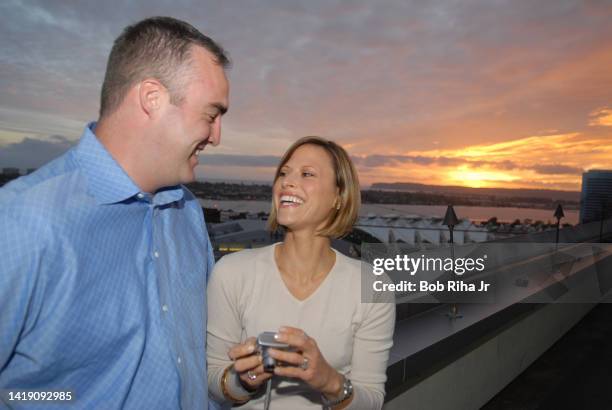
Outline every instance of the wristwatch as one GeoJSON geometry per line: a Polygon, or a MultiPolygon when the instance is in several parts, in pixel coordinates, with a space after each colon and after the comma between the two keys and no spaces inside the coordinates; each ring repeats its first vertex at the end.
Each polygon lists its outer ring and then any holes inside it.
{"type": "Polygon", "coordinates": [[[350,379],[343,376],[344,381],[342,387],[342,393],[340,397],[335,400],[329,400],[322,394],[323,409],[328,410],[332,409],[335,406],[343,402],[352,396],[353,392],[353,387],[350,379]]]}

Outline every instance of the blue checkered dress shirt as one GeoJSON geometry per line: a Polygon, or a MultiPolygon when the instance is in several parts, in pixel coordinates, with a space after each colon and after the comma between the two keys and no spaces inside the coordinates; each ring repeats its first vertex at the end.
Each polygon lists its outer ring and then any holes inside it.
{"type": "MultiPolygon", "coordinates": [[[[205,345],[206,325],[205,285],[214,261],[198,200],[182,186],[169,187],[152,195],[142,192],[95,137],[93,122],[86,129],[78,145],[34,173],[16,180],[0,189],[0,389],[72,390],[76,399],[71,404],[61,404],[57,408],[116,409],[208,409],[205,345]]],[[[43,408],[53,407],[49,401],[43,408]]]]}

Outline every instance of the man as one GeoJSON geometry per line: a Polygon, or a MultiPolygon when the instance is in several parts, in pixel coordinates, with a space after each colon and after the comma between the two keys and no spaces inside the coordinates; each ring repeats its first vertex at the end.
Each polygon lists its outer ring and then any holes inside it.
{"type": "MultiPolygon", "coordinates": [[[[69,392],[75,408],[203,409],[208,407],[205,352],[206,309],[205,298],[206,280],[214,261],[198,200],[181,184],[193,181],[199,153],[208,144],[220,144],[221,117],[228,108],[228,83],[224,70],[230,64],[222,48],[187,23],[170,18],[159,17],[145,20],[126,28],[113,45],[102,90],[99,122],[88,125],[77,147],[32,174],[14,181],[0,190],[0,391],[5,404],[12,406],[17,390],[69,392]]],[[[59,403],[59,399],[45,402],[45,408],[59,403]]]]}

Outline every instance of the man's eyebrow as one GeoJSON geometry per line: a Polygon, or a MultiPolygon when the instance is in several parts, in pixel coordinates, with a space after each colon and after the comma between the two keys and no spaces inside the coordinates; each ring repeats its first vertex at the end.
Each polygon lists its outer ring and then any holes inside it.
{"type": "Polygon", "coordinates": [[[212,103],[211,106],[215,108],[219,111],[220,115],[224,115],[228,110],[228,108],[224,105],[220,103],[212,103]]]}

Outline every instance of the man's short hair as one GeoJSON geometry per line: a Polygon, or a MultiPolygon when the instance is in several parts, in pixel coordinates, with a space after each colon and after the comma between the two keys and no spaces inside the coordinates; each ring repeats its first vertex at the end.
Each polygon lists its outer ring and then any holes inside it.
{"type": "MultiPolygon", "coordinates": [[[[359,181],[357,172],[347,152],[339,145],[334,142],[315,136],[307,136],[296,141],[283,156],[275,172],[274,184],[279,177],[282,167],[287,163],[299,147],[309,144],[321,147],[329,154],[335,175],[335,183],[339,190],[339,209],[331,215],[325,226],[317,234],[334,238],[340,238],[351,232],[354,223],[357,219],[361,202],[359,181]]],[[[280,227],[277,221],[277,210],[273,199],[268,220],[268,229],[274,232],[280,227]]]]}
{"type": "Polygon", "coordinates": [[[110,114],[119,106],[132,86],[145,78],[154,78],[161,82],[169,91],[172,104],[178,104],[182,101],[184,81],[181,80],[189,66],[191,55],[192,46],[200,46],[211,53],[216,63],[226,69],[230,64],[229,58],[221,46],[186,22],[169,17],[153,17],[141,21],[125,28],[121,35],[116,39],[109,56],[101,94],[100,117],[110,114]]]}

